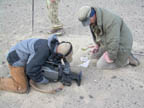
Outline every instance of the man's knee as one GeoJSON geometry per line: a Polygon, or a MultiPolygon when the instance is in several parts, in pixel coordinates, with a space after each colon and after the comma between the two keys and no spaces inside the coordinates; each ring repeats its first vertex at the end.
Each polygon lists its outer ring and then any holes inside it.
{"type": "Polygon", "coordinates": [[[108,63],[102,58],[101,57],[99,61],[98,59],[97,66],[97,68],[100,69],[106,69],[110,70],[113,69],[117,69],[119,67],[114,63],[108,63]]]}

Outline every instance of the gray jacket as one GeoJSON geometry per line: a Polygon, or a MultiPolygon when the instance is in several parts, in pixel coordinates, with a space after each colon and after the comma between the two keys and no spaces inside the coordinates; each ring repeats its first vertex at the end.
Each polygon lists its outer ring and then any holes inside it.
{"type": "Polygon", "coordinates": [[[13,66],[17,67],[22,66],[26,68],[26,74],[28,77],[36,82],[42,82],[40,81],[44,80],[44,76],[41,73],[41,67],[44,63],[52,54],[54,52],[55,52],[56,47],[59,43],[56,36],[54,35],[52,36],[51,36],[47,39],[35,39],[37,38],[29,39],[21,41],[15,45],[15,46],[11,48],[8,54],[7,59],[8,63],[13,66]]]}

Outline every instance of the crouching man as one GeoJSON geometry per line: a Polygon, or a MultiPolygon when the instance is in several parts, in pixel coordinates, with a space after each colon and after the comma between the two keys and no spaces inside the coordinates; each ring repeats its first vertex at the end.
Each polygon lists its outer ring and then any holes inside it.
{"type": "Polygon", "coordinates": [[[50,81],[42,74],[41,69],[44,63],[49,59],[56,60],[54,61],[58,62],[63,58],[64,58],[69,62],[73,61],[72,60],[72,47],[71,43],[67,42],[62,42],[60,43],[57,38],[56,35],[52,35],[54,36],[51,36],[47,39],[30,39],[24,40],[18,43],[13,47],[10,50],[8,54],[7,59],[9,66],[11,76],[7,78],[0,78],[0,90],[2,90],[20,93],[25,93],[28,89],[28,79],[30,79],[35,82],[41,84],[46,84],[50,81]]]}
{"type": "Polygon", "coordinates": [[[113,69],[125,66],[128,64],[135,66],[139,65],[139,62],[131,53],[132,46],[133,40],[131,32],[127,26],[124,22],[123,19],[116,15],[104,9],[100,8],[91,7],[87,6],[82,6],[84,7],[81,7],[78,13],[79,17],[78,15],[79,22],[80,20],[84,26],[89,25],[92,35],[94,41],[96,45],[93,51],[94,55],[95,58],[98,59],[97,64],[97,68],[102,69],[113,69]]]}

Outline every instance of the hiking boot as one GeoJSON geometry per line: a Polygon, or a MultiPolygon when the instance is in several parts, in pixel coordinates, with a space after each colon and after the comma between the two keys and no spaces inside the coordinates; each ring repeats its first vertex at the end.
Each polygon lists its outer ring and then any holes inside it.
{"type": "Polygon", "coordinates": [[[138,66],[140,63],[138,59],[133,56],[133,54],[130,54],[129,59],[129,64],[132,66],[138,66]]]}
{"type": "Polygon", "coordinates": [[[47,33],[50,34],[55,34],[59,36],[63,35],[64,33],[64,32],[63,28],[53,28],[47,33]]]}

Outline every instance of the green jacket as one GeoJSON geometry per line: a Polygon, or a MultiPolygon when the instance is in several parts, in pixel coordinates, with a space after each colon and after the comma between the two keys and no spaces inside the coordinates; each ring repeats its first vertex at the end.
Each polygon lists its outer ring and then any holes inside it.
{"type": "Polygon", "coordinates": [[[110,54],[109,55],[110,59],[114,60],[114,61],[117,65],[122,66],[126,63],[129,56],[131,52],[133,40],[132,38],[132,34],[128,27],[127,26],[124,22],[123,19],[116,15],[104,9],[98,8],[94,8],[96,12],[97,22],[97,24],[91,25],[90,26],[91,31],[93,35],[93,39],[96,44],[99,44],[100,48],[100,52],[97,53],[101,53],[100,55],[106,51],[110,54]]]}

